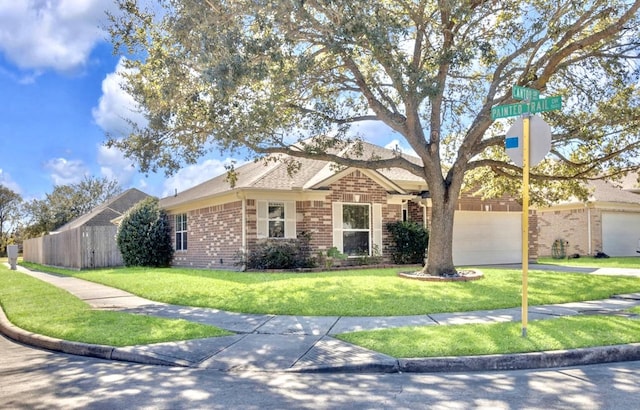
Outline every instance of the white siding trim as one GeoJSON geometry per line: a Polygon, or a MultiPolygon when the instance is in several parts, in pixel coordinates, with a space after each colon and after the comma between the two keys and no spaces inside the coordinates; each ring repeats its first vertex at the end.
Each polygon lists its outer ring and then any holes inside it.
{"type": "Polygon", "coordinates": [[[257,212],[257,238],[268,238],[268,201],[256,201],[257,212]]]}
{"type": "Polygon", "coordinates": [[[284,201],[285,209],[285,238],[297,238],[296,231],[296,203],[293,201],[284,201]]]}
{"type": "Polygon", "coordinates": [[[285,201],[277,200],[266,201],[261,200],[256,201],[257,213],[257,238],[263,239],[268,237],[269,233],[268,222],[268,211],[269,203],[283,203],[285,207],[285,238],[296,238],[296,205],[295,201],[285,201]]]}
{"type": "Polygon", "coordinates": [[[343,247],[342,226],[343,222],[342,205],[344,205],[340,202],[333,202],[332,205],[332,211],[333,233],[333,246],[337,248],[341,252],[343,252],[343,247]]]}
{"type": "MultiPolygon", "coordinates": [[[[372,204],[372,241],[374,246],[376,246],[379,252],[382,253],[383,246],[382,245],[382,204],[372,204]]],[[[371,255],[373,255],[373,246],[371,250],[371,255]]]]}

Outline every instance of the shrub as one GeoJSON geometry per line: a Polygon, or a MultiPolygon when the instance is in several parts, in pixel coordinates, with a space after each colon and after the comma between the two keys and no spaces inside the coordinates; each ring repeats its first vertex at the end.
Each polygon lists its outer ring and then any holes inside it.
{"type": "Polygon", "coordinates": [[[272,269],[292,269],[313,267],[315,262],[311,255],[309,243],[311,237],[307,234],[303,233],[296,239],[268,239],[260,241],[256,244],[250,252],[246,260],[246,265],[248,269],[255,269],[259,270],[272,269]]]}
{"type": "Polygon", "coordinates": [[[392,235],[393,244],[390,250],[393,262],[397,264],[423,264],[429,237],[427,229],[420,224],[413,222],[400,221],[387,224],[387,229],[392,235]]]}
{"type": "Polygon", "coordinates": [[[162,267],[169,266],[173,258],[173,249],[170,224],[166,212],[158,207],[158,200],[154,198],[147,198],[134,206],[126,213],[118,228],[116,240],[126,266],[139,266],[162,267]]]}

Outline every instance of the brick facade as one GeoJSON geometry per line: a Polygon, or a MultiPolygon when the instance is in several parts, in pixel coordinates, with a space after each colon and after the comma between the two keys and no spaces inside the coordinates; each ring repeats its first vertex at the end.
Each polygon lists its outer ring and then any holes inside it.
{"type": "MultiPolygon", "coordinates": [[[[238,253],[242,247],[242,204],[240,200],[230,203],[197,209],[187,212],[187,229],[188,245],[186,251],[175,251],[173,266],[207,268],[233,268],[237,261],[238,253]]],[[[173,230],[174,218],[170,216],[173,230]]]]}
{"type": "Polygon", "coordinates": [[[486,199],[466,193],[463,193],[458,202],[458,206],[457,210],[466,211],[506,212],[522,212],[522,205],[513,198],[504,196],[500,198],[492,198],[486,199]]]}
{"type": "MultiPolygon", "coordinates": [[[[243,200],[245,215],[245,237],[247,250],[251,250],[257,242],[258,224],[257,199],[245,199],[208,207],[202,207],[186,212],[188,229],[188,249],[184,251],[176,251],[173,264],[180,267],[238,269],[239,256],[243,249],[243,200]]],[[[295,201],[296,234],[311,233],[311,248],[320,251],[333,247],[333,226],[332,203],[379,204],[381,209],[382,247],[376,250],[381,252],[384,262],[390,262],[391,237],[386,228],[387,223],[403,220],[403,205],[399,203],[389,203],[389,195],[385,188],[368,176],[365,172],[355,170],[335,181],[326,187],[326,194],[323,199],[316,195],[315,199],[295,201]]],[[[470,196],[462,196],[459,205],[459,210],[480,211],[503,211],[521,212],[521,207],[516,201],[504,198],[485,200],[470,196]]],[[[426,215],[428,224],[430,217],[430,209],[422,207],[418,198],[406,202],[408,221],[423,223],[426,215]]],[[[534,211],[530,216],[530,259],[536,260],[538,240],[537,217],[534,211]]],[[[273,200],[283,200],[275,194],[273,200]]],[[[172,229],[175,218],[171,215],[172,229]]]]}
{"type": "Polygon", "coordinates": [[[327,196],[324,201],[315,200],[313,201],[300,201],[296,202],[296,228],[298,236],[303,232],[311,234],[311,238],[310,245],[312,249],[321,250],[327,250],[333,246],[333,242],[332,233],[333,229],[332,224],[332,209],[329,197],[327,196]]]}
{"type": "Polygon", "coordinates": [[[578,254],[582,256],[594,254],[602,250],[603,243],[602,232],[602,209],[581,207],[580,208],[560,210],[538,210],[539,228],[539,256],[549,257],[553,256],[552,248],[554,241],[559,240],[566,242],[566,255],[578,254]]]}

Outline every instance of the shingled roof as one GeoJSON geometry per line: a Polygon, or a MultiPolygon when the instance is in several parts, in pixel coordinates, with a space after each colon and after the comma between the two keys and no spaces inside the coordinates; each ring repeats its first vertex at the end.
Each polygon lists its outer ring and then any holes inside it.
{"type": "MultiPolygon", "coordinates": [[[[191,188],[160,200],[160,207],[169,208],[194,201],[218,196],[234,191],[249,189],[276,190],[289,191],[295,189],[300,190],[305,189],[310,190],[319,188],[323,183],[337,173],[338,169],[331,162],[304,158],[296,158],[300,163],[300,169],[290,175],[287,168],[286,160],[291,158],[286,155],[280,155],[279,159],[273,156],[271,160],[253,162],[242,165],[235,170],[237,178],[234,187],[231,187],[226,174],[220,175],[191,188]]],[[[424,180],[403,169],[392,168],[374,171],[392,183],[403,183],[424,184],[424,180]]],[[[391,158],[395,153],[391,150],[364,142],[362,155],[358,158],[391,158]]],[[[414,163],[421,163],[419,158],[402,155],[414,163]]]]}
{"type": "Polygon", "coordinates": [[[597,180],[591,181],[587,184],[592,191],[588,200],[591,202],[606,202],[631,203],[640,204],[640,194],[638,194],[639,190],[633,187],[633,183],[631,181],[633,177],[629,177],[620,183],[597,180]]]}
{"type": "Polygon", "coordinates": [[[112,198],[106,201],[102,204],[94,208],[89,212],[73,220],[59,228],[53,233],[65,231],[77,228],[83,226],[108,226],[112,225],[112,220],[122,215],[138,202],[150,196],[149,195],[135,188],[131,188],[112,198]]]}

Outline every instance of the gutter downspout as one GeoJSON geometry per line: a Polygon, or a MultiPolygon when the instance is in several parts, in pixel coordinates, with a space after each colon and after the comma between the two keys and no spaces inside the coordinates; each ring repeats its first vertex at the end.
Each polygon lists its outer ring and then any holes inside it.
{"type": "Polygon", "coordinates": [[[247,208],[246,203],[246,195],[244,194],[239,195],[242,205],[241,210],[242,215],[241,218],[241,236],[242,234],[241,243],[241,251],[243,258],[243,264],[241,268],[242,271],[246,271],[246,261],[247,239],[247,221],[246,212],[247,208]]]}
{"type": "Polygon", "coordinates": [[[592,242],[591,221],[591,208],[590,208],[588,203],[585,203],[585,207],[587,208],[587,225],[588,233],[587,231],[588,237],[588,253],[589,255],[593,255],[592,246],[592,242]]]}

